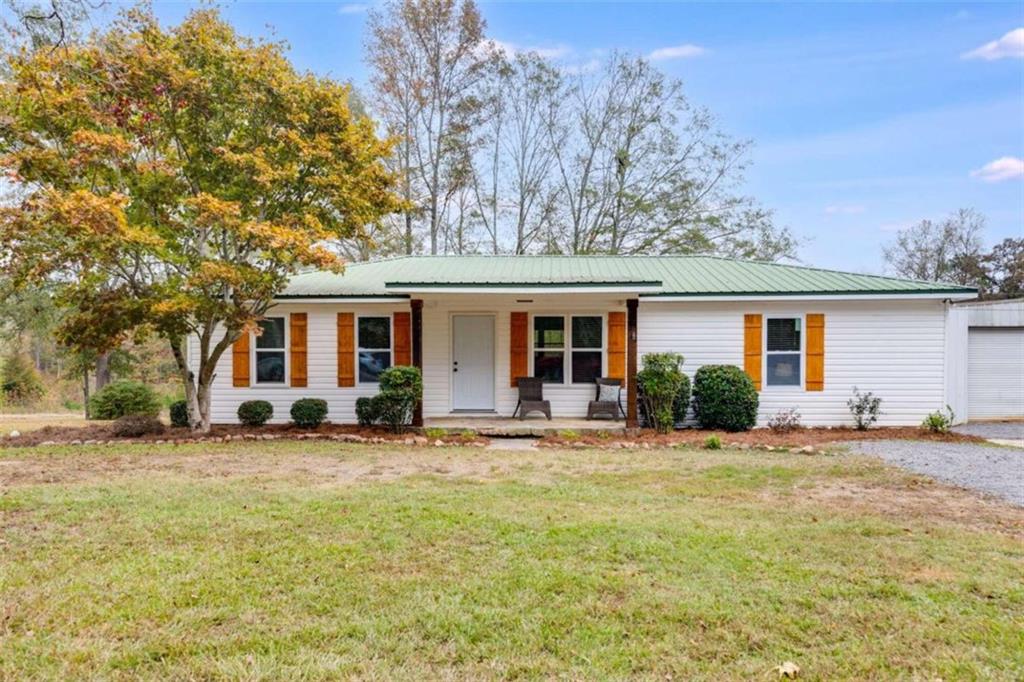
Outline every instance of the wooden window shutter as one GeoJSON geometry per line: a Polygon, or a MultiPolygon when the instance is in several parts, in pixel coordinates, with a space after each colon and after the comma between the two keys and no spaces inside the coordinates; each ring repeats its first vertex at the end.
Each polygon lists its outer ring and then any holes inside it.
{"type": "Polygon", "coordinates": [[[355,387],[355,342],[354,313],[337,313],[337,381],[339,387],[355,387]]]}
{"type": "Polygon", "coordinates": [[[744,319],[744,369],[753,381],[756,390],[760,391],[762,386],[762,314],[745,314],[744,319]]]}
{"type": "Polygon", "coordinates": [[[238,387],[250,387],[250,333],[246,330],[234,343],[232,347],[232,378],[233,386],[238,387]]]}
{"type": "Polygon", "coordinates": [[[306,387],[308,378],[307,353],[307,313],[291,313],[289,317],[289,344],[290,366],[290,386],[295,387],[306,387]]]}
{"type": "Polygon", "coordinates": [[[824,314],[806,314],[806,330],[805,387],[807,391],[824,391],[824,314]]]}
{"type": "Polygon", "coordinates": [[[412,364],[411,345],[411,316],[409,312],[396,312],[393,316],[393,342],[394,364],[401,366],[408,366],[412,364]]]}
{"type": "Polygon", "coordinates": [[[607,369],[609,378],[625,380],[626,374],[626,352],[627,348],[626,337],[626,313],[621,311],[608,312],[607,324],[608,328],[608,354],[607,369]]]}
{"type": "Polygon", "coordinates": [[[517,378],[528,376],[528,352],[529,316],[527,312],[511,312],[510,354],[510,386],[517,387],[517,378]]]}

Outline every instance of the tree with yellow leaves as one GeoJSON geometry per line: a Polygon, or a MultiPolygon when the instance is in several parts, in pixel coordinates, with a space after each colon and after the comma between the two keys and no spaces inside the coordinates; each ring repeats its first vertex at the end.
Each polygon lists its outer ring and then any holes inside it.
{"type": "Polygon", "coordinates": [[[402,205],[392,191],[396,180],[383,165],[393,142],[376,137],[373,122],[350,113],[348,85],[294,71],[280,44],[242,38],[212,10],[194,11],[176,28],[164,29],[147,10],[127,10],[106,32],[57,50],[22,48],[7,56],[10,76],[0,84],[0,165],[16,198],[0,209],[0,270],[14,282],[56,281],[61,302],[72,310],[58,332],[68,345],[101,350],[115,346],[128,336],[155,332],[169,343],[182,376],[192,429],[208,431],[210,388],[218,359],[242,333],[254,328],[292,274],[305,267],[340,270],[344,263],[325,245],[337,239],[366,239],[367,228],[402,205]],[[190,358],[186,351],[188,336],[197,338],[199,352],[190,358]]]}

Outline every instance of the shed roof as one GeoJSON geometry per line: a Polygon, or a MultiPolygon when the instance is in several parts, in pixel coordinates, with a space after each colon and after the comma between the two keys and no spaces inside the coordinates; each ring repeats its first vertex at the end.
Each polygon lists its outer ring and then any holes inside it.
{"type": "Polygon", "coordinates": [[[962,297],[976,295],[976,289],[957,285],[851,273],[767,262],[738,260],[709,256],[412,256],[348,264],[342,275],[323,271],[300,274],[292,278],[281,298],[376,297],[407,295],[412,291],[485,290],[520,289],[524,290],[605,288],[637,291],[643,297],[671,296],[676,297],[832,295],[947,294],[962,297]]]}

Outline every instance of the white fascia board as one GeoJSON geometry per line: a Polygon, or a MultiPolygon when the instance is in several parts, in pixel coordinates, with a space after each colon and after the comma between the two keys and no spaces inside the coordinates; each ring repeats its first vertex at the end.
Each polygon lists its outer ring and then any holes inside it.
{"type": "Polygon", "coordinates": [[[669,302],[695,302],[710,301],[714,302],[741,301],[765,301],[778,302],[812,300],[817,301],[865,301],[888,300],[946,300],[957,301],[974,299],[978,295],[969,293],[928,293],[882,294],[805,294],[788,295],[784,294],[744,295],[675,296],[671,295],[661,296],[646,296],[641,299],[646,303],[669,302]]]}
{"type": "Polygon", "coordinates": [[[407,288],[399,286],[388,287],[388,291],[394,293],[416,295],[451,294],[471,294],[476,295],[499,294],[507,294],[527,296],[537,296],[557,294],[633,294],[658,293],[663,289],[655,286],[568,286],[522,287],[513,286],[475,287],[445,286],[431,287],[407,288]]]}
{"type": "Polygon", "coordinates": [[[329,304],[370,304],[409,303],[410,298],[404,297],[320,297],[313,296],[309,297],[295,296],[296,297],[277,298],[273,299],[273,305],[298,304],[320,304],[324,303],[329,304]]]}

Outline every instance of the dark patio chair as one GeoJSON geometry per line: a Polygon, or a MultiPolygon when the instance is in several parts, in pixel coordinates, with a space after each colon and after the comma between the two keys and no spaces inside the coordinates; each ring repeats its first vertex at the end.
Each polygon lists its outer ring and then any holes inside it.
{"type": "Polygon", "coordinates": [[[626,416],[621,404],[621,396],[622,380],[618,379],[602,378],[595,379],[596,385],[596,390],[595,399],[589,402],[588,406],[587,419],[590,420],[594,419],[599,415],[608,415],[614,420],[618,420],[620,415],[626,416]],[[601,394],[602,386],[607,387],[615,387],[617,389],[615,400],[601,400],[601,394]]]}
{"type": "Polygon", "coordinates": [[[519,396],[518,404],[512,416],[514,419],[518,411],[520,420],[524,420],[529,412],[540,411],[550,420],[552,419],[550,401],[543,399],[543,378],[519,377],[517,381],[519,396]]]}

